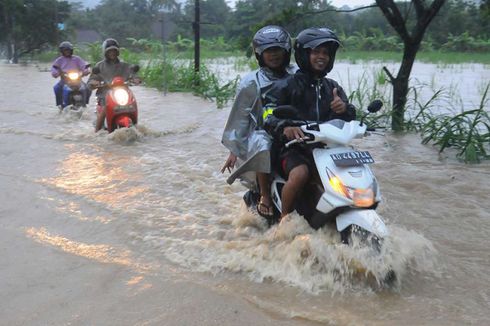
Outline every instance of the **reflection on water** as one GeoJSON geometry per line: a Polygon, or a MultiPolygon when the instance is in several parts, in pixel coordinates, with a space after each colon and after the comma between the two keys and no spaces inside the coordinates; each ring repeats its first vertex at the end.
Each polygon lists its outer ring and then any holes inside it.
{"type": "Polygon", "coordinates": [[[48,184],[73,194],[82,196],[111,207],[122,209],[129,207],[129,203],[147,190],[146,186],[136,184],[141,176],[135,173],[127,173],[123,167],[131,163],[132,158],[128,157],[112,155],[108,153],[103,156],[79,152],[75,152],[70,154],[61,162],[60,171],[57,177],[40,180],[43,183],[48,184]]]}
{"type": "Polygon", "coordinates": [[[106,224],[111,223],[112,219],[102,215],[90,216],[84,213],[80,203],[73,201],[68,201],[52,197],[42,197],[46,200],[55,201],[57,205],[56,208],[57,211],[66,216],[74,217],[80,221],[91,222],[97,222],[101,224],[106,224]]]}
{"type": "Polygon", "coordinates": [[[97,261],[97,262],[123,265],[132,267],[136,269],[143,270],[148,268],[138,264],[131,260],[131,254],[128,250],[121,251],[108,245],[100,244],[91,245],[71,240],[61,236],[52,235],[44,228],[39,228],[39,229],[31,227],[25,230],[26,235],[38,242],[56,247],[64,252],[72,254],[97,261]]]}

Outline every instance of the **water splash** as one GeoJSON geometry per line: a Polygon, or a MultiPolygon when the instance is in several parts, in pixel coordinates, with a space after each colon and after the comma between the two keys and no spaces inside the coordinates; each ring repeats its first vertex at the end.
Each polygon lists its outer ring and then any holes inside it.
{"type": "Polygon", "coordinates": [[[325,227],[319,230],[313,230],[302,217],[294,213],[278,225],[269,228],[262,218],[243,207],[236,218],[222,218],[220,224],[232,227],[226,230],[214,230],[209,233],[209,237],[188,240],[181,238],[173,238],[169,236],[146,236],[145,241],[153,242],[169,260],[191,269],[215,274],[227,271],[247,274],[254,282],[275,282],[288,284],[314,294],[328,291],[334,293],[343,293],[347,291],[370,291],[382,288],[386,277],[391,270],[396,274],[397,282],[401,283],[407,273],[429,272],[435,270],[435,260],[436,252],[431,243],[419,234],[394,226],[391,234],[385,241],[380,254],[375,254],[371,247],[341,245],[339,233],[333,228],[325,227]]]}
{"type": "Polygon", "coordinates": [[[132,127],[128,128],[121,128],[117,129],[109,135],[109,139],[115,142],[116,143],[124,145],[128,145],[142,139],[145,136],[135,127],[132,127]]]}
{"type": "Polygon", "coordinates": [[[200,127],[200,123],[192,123],[194,124],[187,125],[180,128],[168,130],[160,131],[154,130],[144,125],[140,124],[139,123],[136,127],[139,132],[145,136],[149,136],[157,138],[157,137],[161,137],[169,135],[187,134],[191,133],[200,127]]]}
{"type": "Polygon", "coordinates": [[[187,134],[192,132],[199,127],[199,124],[193,124],[176,129],[172,130],[160,131],[156,131],[141,124],[139,124],[130,128],[123,128],[117,129],[112,133],[110,134],[109,139],[117,143],[122,144],[130,144],[134,142],[143,140],[146,137],[151,137],[156,138],[165,136],[170,135],[183,134],[187,134]]]}
{"type": "Polygon", "coordinates": [[[89,108],[85,107],[82,107],[75,110],[76,109],[70,109],[70,107],[65,107],[61,112],[60,110],[60,115],[65,121],[66,122],[72,122],[80,120],[85,120],[90,119],[89,108]]]}

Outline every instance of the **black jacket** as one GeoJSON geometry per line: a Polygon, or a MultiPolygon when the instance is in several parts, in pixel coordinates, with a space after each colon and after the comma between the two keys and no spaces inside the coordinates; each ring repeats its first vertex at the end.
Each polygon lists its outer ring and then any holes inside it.
{"type": "Polygon", "coordinates": [[[286,86],[281,91],[281,96],[279,105],[284,104],[290,104],[297,108],[301,119],[311,121],[322,122],[334,119],[341,119],[347,121],[355,120],[355,109],[353,105],[349,104],[347,97],[342,87],[335,81],[326,77],[319,79],[315,79],[310,75],[299,70],[292,76],[286,80],[286,86]],[[330,104],[333,99],[333,89],[337,87],[338,94],[347,105],[347,111],[340,115],[333,112],[330,107],[330,104]]]}
{"type": "MultiPolygon", "coordinates": [[[[319,79],[315,79],[309,74],[299,70],[293,75],[281,83],[277,83],[274,87],[280,88],[274,92],[278,94],[278,101],[277,105],[293,105],[298,111],[300,120],[323,122],[335,119],[341,119],[347,121],[355,120],[356,116],[355,107],[349,103],[346,95],[342,87],[335,81],[326,77],[319,79]],[[337,114],[331,110],[330,105],[333,99],[333,89],[337,87],[337,93],[340,97],[347,105],[347,111],[342,114],[337,114]]],[[[281,136],[283,128],[289,125],[287,121],[277,119],[271,115],[267,119],[265,129],[274,136],[281,136]]]]}

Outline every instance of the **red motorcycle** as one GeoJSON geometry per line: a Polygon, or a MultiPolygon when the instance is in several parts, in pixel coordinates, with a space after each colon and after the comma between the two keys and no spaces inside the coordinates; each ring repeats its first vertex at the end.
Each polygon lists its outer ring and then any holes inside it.
{"type": "MultiPolygon", "coordinates": [[[[97,88],[108,88],[105,97],[105,101],[98,101],[96,110],[98,114],[105,111],[106,115],[104,123],[107,130],[110,133],[119,128],[128,128],[138,123],[138,114],[137,103],[133,93],[128,86],[131,85],[131,78],[129,81],[125,81],[123,77],[117,76],[112,79],[111,83],[103,83],[97,88]]],[[[139,70],[138,66],[132,66],[132,72],[135,73],[139,70]]],[[[101,72],[97,67],[92,70],[95,75],[101,72]]]]}

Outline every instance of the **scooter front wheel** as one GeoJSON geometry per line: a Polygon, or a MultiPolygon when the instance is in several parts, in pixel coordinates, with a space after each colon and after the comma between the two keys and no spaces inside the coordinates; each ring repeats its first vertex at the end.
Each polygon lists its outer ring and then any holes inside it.
{"type": "Polygon", "coordinates": [[[363,246],[367,246],[373,249],[377,253],[381,253],[382,242],[383,242],[381,238],[357,225],[352,225],[340,232],[341,238],[342,243],[350,245],[353,245],[354,243],[358,243],[363,246]]]}
{"type": "MultiPolygon", "coordinates": [[[[362,246],[366,246],[372,249],[374,253],[378,255],[381,254],[381,250],[383,245],[383,239],[368,231],[356,225],[352,225],[340,232],[341,238],[342,243],[352,246],[355,242],[362,246]]],[[[384,287],[390,287],[394,285],[397,280],[397,276],[395,271],[391,268],[380,278],[380,284],[384,287]]]]}

